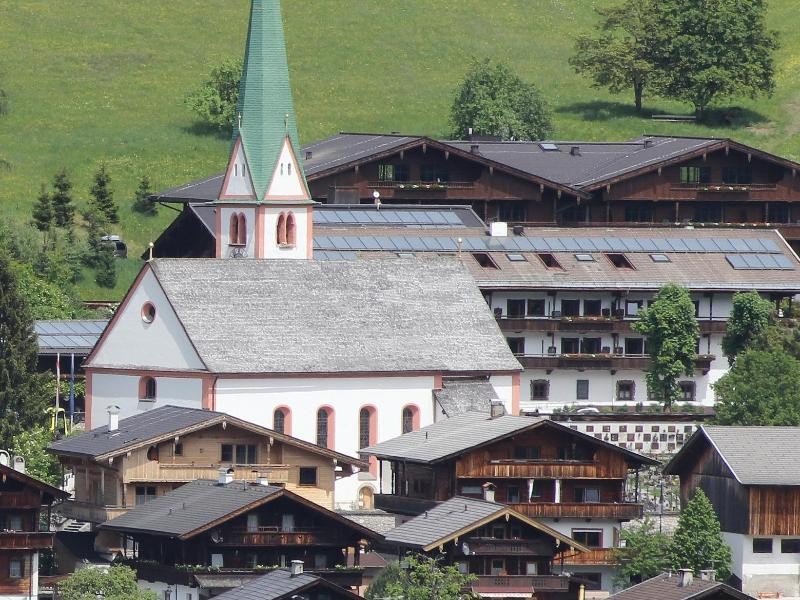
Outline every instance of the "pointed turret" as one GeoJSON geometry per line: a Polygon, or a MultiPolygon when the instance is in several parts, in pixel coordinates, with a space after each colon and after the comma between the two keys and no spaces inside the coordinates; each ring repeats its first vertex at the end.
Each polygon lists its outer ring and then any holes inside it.
{"type": "Polygon", "coordinates": [[[231,154],[219,197],[217,251],[219,257],[262,257],[311,258],[312,202],[302,166],[296,154],[299,148],[296,120],[293,104],[280,5],[280,0],[252,0],[250,17],[231,154]]]}

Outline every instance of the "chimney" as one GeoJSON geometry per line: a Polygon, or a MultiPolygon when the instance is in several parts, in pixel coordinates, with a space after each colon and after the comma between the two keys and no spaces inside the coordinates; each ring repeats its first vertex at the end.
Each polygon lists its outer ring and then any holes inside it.
{"type": "Polygon", "coordinates": [[[579,146],[572,146],[570,150],[570,154],[573,156],[581,156],[581,151],[579,146]]]}
{"type": "Polygon", "coordinates": [[[108,432],[118,431],[119,422],[119,418],[120,408],[115,405],[110,405],[107,407],[108,417],[108,432]]]}
{"type": "Polygon", "coordinates": [[[473,154],[479,154],[479,145],[477,144],[471,144],[470,147],[470,152],[473,154]]]}
{"type": "Polygon", "coordinates": [[[496,486],[490,482],[482,484],[483,496],[483,500],[490,502],[495,502],[495,494],[496,486]]]}
{"type": "Polygon", "coordinates": [[[291,560],[290,573],[291,577],[295,577],[302,574],[304,569],[304,564],[302,560],[291,560]]]}
{"type": "Polygon", "coordinates": [[[257,484],[261,486],[269,486],[269,480],[267,476],[262,474],[260,474],[257,478],[257,484]]]}
{"type": "Polygon", "coordinates": [[[20,456],[14,456],[13,461],[13,469],[18,472],[25,474],[26,472],[26,466],[24,457],[20,456]]]}
{"type": "Polygon", "coordinates": [[[489,232],[491,237],[508,237],[508,223],[501,221],[495,221],[490,224],[489,232]]]}
{"type": "Polygon", "coordinates": [[[650,138],[645,138],[644,141],[644,148],[649,148],[653,146],[654,144],[654,140],[650,138]]]}
{"type": "Polygon", "coordinates": [[[313,152],[309,150],[308,149],[305,153],[305,159],[308,160],[312,159],[313,155],[313,152]]]}
{"type": "Polygon", "coordinates": [[[700,570],[700,579],[704,581],[710,581],[712,582],[716,580],[716,573],[714,569],[707,569],[705,570],[700,570]]]}
{"type": "Polygon", "coordinates": [[[229,484],[233,481],[233,477],[234,469],[232,468],[222,467],[218,469],[218,485],[223,486],[229,484]]]}
{"type": "Polygon", "coordinates": [[[684,588],[692,585],[693,581],[693,570],[684,568],[678,570],[678,587],[684,588]]]}
{"type": "Polygon", "coordinates": [[[501,400],[492,400],[490,404],[490,415],[492,419],[503,416],[506,414],[505,406],[501,400]]]}

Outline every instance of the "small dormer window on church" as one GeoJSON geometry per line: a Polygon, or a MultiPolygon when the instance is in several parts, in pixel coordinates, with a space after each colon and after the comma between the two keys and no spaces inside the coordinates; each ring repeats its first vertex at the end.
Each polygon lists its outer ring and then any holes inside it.
{"type": "Polygon", "coordinates": [[[291,163],[287,163],[287,175],[291,175],[291,167],[292,167],[291,163]]]}

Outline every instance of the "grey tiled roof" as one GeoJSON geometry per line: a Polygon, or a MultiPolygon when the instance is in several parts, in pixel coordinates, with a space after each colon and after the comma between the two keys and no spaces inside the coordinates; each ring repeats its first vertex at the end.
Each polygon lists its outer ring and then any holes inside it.
{"type": "Polygon", "coordinates": [[[468,412],[489,412],[492,400],[498,398],[496,391],[489,381],[471,378],[460,379],[444,378],[442,389],[434,391],[434,399],[438,402],[446,416],[451,417],[468,412]]]}
{"type": "Polygon", "coordinates": [[[678,574],[670,574],[666,573],[654,577],[610,596],[608,600],[690,600],[711,597],[715,599],[729,598],[733,600],[750,600],[754,598],[720,582],[703,580],[697,577],[685,588],[678,585],[679,578],[678,574]]]}
{"type": "Polygon", "coordinates": [[[743,485],[786,486],[800,486],[800,427],[762,426],[708,426],[704,425],[697,430],[687,443],[665,468],[666,472],[677,473],[676,465],[681,464],[703,438],[707,439],[719,453],[722,459],[729,467],[738,481],[743,485]]]}
{"type": "Polygon", "coordinates": [[[260,501],[264,502],[285,492],[281,487],[249,484],[237,481],[223,486],[212,480],[195,480],[150,501],[145,504],[136,506],[120,516],[103,523],[100,527],[117,531],[146,532],[169,537],[190,537],[192,533],[249,505],[260,501]]]}
{"type": "Polygon", "coordinates": [[[435,463],[477,448],[508,436],[541,426],[554,428],[568,435],[580,437],[590,444],[603,446],[624,454],[630,462],[641,464],[658,464],[658,462],[610,443],[597,439],[545,418],[505,415],[492,418],[490,414],[481,412],[470,412],[441,420],[431,425],[360,450],[363,456],[376,456],[385,460],[402,460],[428,464],[435,463]]]}
{"type": "Polygon", "coordinates": [[[81,454],[94,457],[114,453],[137,444],[168,435],[178,430],[204,423],[215,417],[226,416],[222,413],[199,409],[171,406],[162,406],[119,420],[119,428],[115,431],[109,433],[107,424],[75,436],[64,438],[51,443],[49,449],[56,453],[81,454]]]}
{"type": "Polygon", "coordinates": [[[37,320],[34,324],[34,330],[36,334],[39,348],[39,354],[53,355],[57,353],[65,353],[88,354],[96,343],[108,322],[107,320],[37,320]]]}
{"type": "Polygon", "coordinates": [[[457,372],[521,371],[473,279],[456,260],[338,261],[268,260],[158,259],[149,263],[205,365],[213,373],[394,372],[421,371],[457,372]]]}
{"type": "Polygon", "coordinates": [[[340,596],[345,596],[355,599],[360,598],[353,593],[336,586],[317,576],[306,572],[293,576],[288,569],[277,569],[253,579],[234,589],[229,590],[217,596],[226,600],[280,600],[319,586],[325,587],[328,591],[340,596]]]}
{"type": "Polygon", "coordinates": [[[389,151],[420,139],[420,136],[387,135],[379,134],[341,133],[329,138],[304,146],[302,156],[306,174],[309,178],[316,173],[327,171],[355,161],[370,157],[377,154],[389,151]],[[312,152],[311,158],[306,158],[308,151],[312,152]]]}

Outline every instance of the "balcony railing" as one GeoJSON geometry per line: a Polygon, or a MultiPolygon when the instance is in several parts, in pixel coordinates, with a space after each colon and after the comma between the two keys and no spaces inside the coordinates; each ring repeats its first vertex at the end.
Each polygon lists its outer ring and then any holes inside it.
{"type": "MultiPolygon", "coordinates": [[[[161,473],[159,479],[163,481],[172,481],[179,482],[199,479],[216,478],[220,467],[220,463],[172,463],[160,462],[159,466],[161,473]]],[[[290,467],[286,465],[266,464],[253,464],[244,466],[234,466],[233,476],[235,480],[253,481],[264,475],[272,483],[288,483],[290,467]]],[[[130,477],[129,482],[152,482],[152,477],[130,477]]]]}
{"type": "Polygon", "coordinates": [[[530,576],[526,575],[479,575],[477,581],[472,584],[472,591],[488,593],[495,591],[499,592],[515,590],[525,590],[530,589],[532,593],[539,591],[563,591],[569,589],[569,576],[549,575],[530,576]]]}
{"type": "Polygon", "coordinates": [[[415,192],[416,191],[424,192],[427,191],[444,191],[450,189],[456,189],[460,190],[473,189],[475,185],[475,182],[453,181],[432,182],[430,181],[369,181],[367,187],[382,189],[390,189],[415,192]]]}
{"type": "Polygon", "coordinates": [[[69,500],[62,503],[58,506],[58,512],[65,517],[81,521],[97,524],[101,523],[121,515],[128,511],[129,508],[118,506],[104,506],[91,503],[69,500]]]}
{"type": "Polygon", "coordinates": [[[773,191],[777,190],[777,184],[759,183],[725,183],[715,182],[713,183],[683,183],[671,185],[670,189],[674,191],[692,191],[718,193],[761,191],[773,191]]]}
{"type": "Polygon", "coordinates": [[[7,550],[11,550],[44,549],[52,547],[54,532],[0,532],[0,549],[7,550]]]}
{"type": "Polygon", "coordinates": [[[341,540],[336,541],[335,536],[326,532],[309,530],[288,532],[262,527],[259,531],[253,532],[243,530],[226,532],[222,535],[224,540],[216,544],[220,546],[257,546],[322,545],[341,545],[341,540]]]}
{"type": "Polygon", "coordinates": [[[529,517],[568,518],[584,518],[617,519],[624,520],[641,518],[643,514],[643,505],[631,503],[597,503],[534,502],[530,503],[518,503],[509,505],[519,512],[529,517]]]}
{"type": "MultiPolygon", "coordinates": [[[[558,318],[538,316],[534,317],[518,316],[501,316],[498,320],[499,327],[505,332],[514,331],[538,331],[549,332],[567,331],[606,332],[628,334],[634,333],[631,325],[636,322],[636,318],[598,317],[564,317],[558,318]]],[[[721,318],[707,319],[699,318],[698,323],[701,333],[725,333],[727,325],[727,319],[721,318]]]]}
{"type": "Polygon", "coordinates": [[[4,492],[0,494],[0,508],[37,508],[41,506],[42,502],[40,495],[27,492],[4,492]]]}
{"type": "Polygon", "coordinates": [[[562,560],[564,565],[613,565],[617,564],[614,554],[614,548],[596,548],[586,552],[576,552],[569,550],[563,553],[563,555],[557,555],[554,559],[554,563],[561,564],[562,560]]]}
{"type": "MultiPolygon", "coordinates": [[[[612,369],[628,369],[645,370],[650,367],[651,358],[647,355],[638,355],[607,353],[572,353],[554,354],[518,354],[517,357],[525,368],[553,369],[557,368],[612,369]]],[[[712,355],[696,355],[695,360],[695,369],[707,372],[710,368],[710,364],[716,357],[712,355]]]]}

